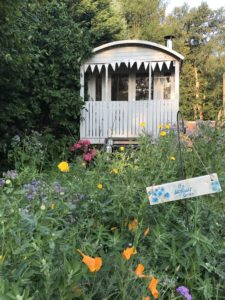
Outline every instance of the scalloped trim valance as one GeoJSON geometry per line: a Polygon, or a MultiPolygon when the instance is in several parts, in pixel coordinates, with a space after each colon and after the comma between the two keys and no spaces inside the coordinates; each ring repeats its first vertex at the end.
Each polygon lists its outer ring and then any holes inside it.
{"type": "Polygon", "coordinates": [[[132,68],[136,62],[137,67],[138,71],[143,63],[143,65],[146,71],[150,63],[151,63],[151,67],[153,71],[154,71],[157,65],[158,65],[160,71],[162,70],[164,63],[169,71],[172,62],[175,62],[173,61],[154,61],[150,62],[144,61],[135,60],[131,59],[132,60],[115,61],[110,63],[103,63],[89,64],[85,64],[84,67],[85,73],[88,69],[93,73],[97,67],[97,69],[99,72],[100,73],[102,69],[102,68],[104,65],[106,69],[107,68],[110,66],[112,67],[113,71],[120,67],[121,63],[123,63],[125,64],[127,68],[132,68]]]}

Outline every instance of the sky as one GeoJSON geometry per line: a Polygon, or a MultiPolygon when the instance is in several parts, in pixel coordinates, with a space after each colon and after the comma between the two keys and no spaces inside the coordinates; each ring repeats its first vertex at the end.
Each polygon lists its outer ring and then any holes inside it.
{"type": "MultiPolygon", "coordinates": [[[[204,1],[200,0],[185,0],[187,1],[181,0],[167,0],[168,3],[167,8],[166,10],[167,14],[171,12],[172,11],[174,7],[178,6],[178,7],[182,6],[184,2],[187,2],[190,7],[200,6],[199,5],[204,1]]],[[[222,6],[225,7],[225,0],[206,0],[203,2],[207,2],[208,6],[212,9],[216,9],[222,7],[222,6]]]]}

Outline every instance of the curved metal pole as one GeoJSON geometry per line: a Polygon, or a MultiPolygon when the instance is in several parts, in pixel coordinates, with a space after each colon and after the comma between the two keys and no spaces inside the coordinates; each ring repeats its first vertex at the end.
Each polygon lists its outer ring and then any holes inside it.
{"type": "MultiPolygon", "coordinates": [[[[181,147],[181,135],[180,137],[181,131],[184,135],[186,133],[186,129],[184,125],[184,120],[183,115],[180,110],[179,112],[178,110],[177,115],[177,124],[178,142],[179,151],[180,167],[180,172],[183,180],[184,179],[186,178],[186,174],[184,164],[182,152],[181,147]],[[182,127],[180,129],[180,119],[181,121],[181,125],[182,127]]],[[[189,228],[189,219],[187,205],[187,201],[185,198],[185,212],[184,212],[186,216],[186,226],[188,230],[189,228]]]]}
{"type": "Polygon", "coordinates": [[[179,151],[180,161],[180,168],[181,174],[183,179],[185,179],[186,176],[185,171],[183,160],[181,148],[181,143],[180,139],[181,141],[180,135],[181,131],[184,135],[186,133],[186,129],[184,125],[184,120],[183,115],[180,110],[179,112],[178,110],[177,115],[177,124],[178,140],[179,151]],[[180,130],[179,115],[182,122],[182,127],[180,130]]]}

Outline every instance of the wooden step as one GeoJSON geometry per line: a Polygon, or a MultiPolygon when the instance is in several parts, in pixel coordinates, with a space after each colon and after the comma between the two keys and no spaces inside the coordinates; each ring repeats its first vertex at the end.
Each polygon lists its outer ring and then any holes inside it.
{"type": "Polygon", "coordinates": [[[113,146],[118,145],[137,145],[139,144],[137,138],[125,138],[117,137],[113,137],[111,138],[110,138],[106,140],[106,144],[107,144],[107,140],[111,140],[113,145],[113,146]]]}
{"type": "Polygon", "coordinates": [[[139,144],[137,140],[125,140],[117,141],[119,140],[114,140],[113,143],[113,145],[138,145],[139,144]]]}

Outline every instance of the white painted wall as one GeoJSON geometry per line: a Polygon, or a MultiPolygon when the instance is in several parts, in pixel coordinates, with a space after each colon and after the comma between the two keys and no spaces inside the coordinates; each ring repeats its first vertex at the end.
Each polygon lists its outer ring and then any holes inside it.
{"type": "MultiPolygon", "coordinates": [[[[91,101],[86,102],[85,108],[82,112],[80,134],[80,138],[85,138],[89,139],[94,143],[104,143],[104,138],[115,137],[121,137],[125,138],[138,137],[142,130],[139,123],[146,122],[146,131],[153,136],[158,136],[158,125],[167,123],[174,124],[176,121],[176,115],[179,108],[179,78],[180,66],[183,56],[178,53],[163,46],[154,43],[143,41],[120,41],[107,44],[94,49],[93,55],[85,61],[81,70],[81,74],[85,71],[89,73],[88,91],[91,101]],[[138,67],[141,63],[146,66],[151,65],[154,75],[154,89],[153,100],[134,101],[135,97],[136,85],[135,78],[138,67]],[[114,71],[124,71],[117,66],[123,63],[129,68],[125,70],[129,75],[129,101],[111,101],[111,76],[114,71]],[[164,84],[166,73],[171,72],[172,87],[170,100],[163,100],[163,88],[162,81],[164,84]],[[102,101],[95,101],[95,77],[101,69],[102,76],[102,101]],[[155,68],[158,64],[159,68],[155,68]],[[161,66],[163,67],[160,73],[161,66]]],[[[81,83],[83,84],[83,77],[81,76],[81,83]]],[[[83,96],[83,87],[81,94],[83,96]]],[[[151,78],[149,81],[151,86],[151,78]]]]}

